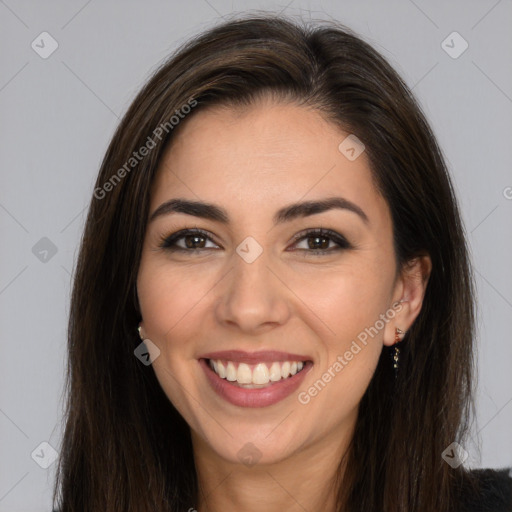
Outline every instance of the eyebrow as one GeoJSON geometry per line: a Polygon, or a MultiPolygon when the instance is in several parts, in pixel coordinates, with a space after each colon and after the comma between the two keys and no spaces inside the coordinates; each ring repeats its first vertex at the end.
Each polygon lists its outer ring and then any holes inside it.
{"type": "MultiPolygon", "coordinates": [[[[275,225],[334,209],[342,209],[355,213],[362,219],[365,224],[369,224],[369,219],[363,210],[356,204],[342,197],[330,197],[320,200],[308,201],[291,204],[278,210],[274,216],[273,221],[275,225]]],[[[226,210],[214,204],[177,198],[166,201],[161,205],[150,215],[149,222],[151,222],[158,217],[174,213],[182,213],[201,218],[219,222],[223,224],[230,224],[229,216],[226,210]]]]}

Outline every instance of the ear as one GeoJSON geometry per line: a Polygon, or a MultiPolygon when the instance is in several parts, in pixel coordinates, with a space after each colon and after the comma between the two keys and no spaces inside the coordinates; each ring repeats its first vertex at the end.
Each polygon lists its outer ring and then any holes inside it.
{"type": "Polygon", "coordinates": [[[393,319],[389,321],[386,325],[384,333],[384,345],[389,346],[395,344],[395,338],[396,328],[399,328],[404,333],[398,335],[402,340],[421,310],[426,289],[432,268],[431,260],[429,255],[422,255],[408,261],[402,268],[394,286],[392,306],[396,313],[393,319]]]}

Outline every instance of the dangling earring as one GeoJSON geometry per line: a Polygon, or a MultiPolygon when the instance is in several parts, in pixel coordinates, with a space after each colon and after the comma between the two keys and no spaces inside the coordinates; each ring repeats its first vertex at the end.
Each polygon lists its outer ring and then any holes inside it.
{"type": "Polygon", "coordinates": [[[394,346],[393,365],[394,372],[395,376],[395,380],[397,379],[399,364],[400,348],[399,350],[398,344],[401,340],[400,335],[404,333],[401,329],[397,328],[395,330],[395,342],[394,346]]]}
{"type": "Polygon", "coordinates": [[[139,325],[137,331],[138,329],[139,336],[142,341],[144,339],[141,332],[141,325],[139,325]]]}

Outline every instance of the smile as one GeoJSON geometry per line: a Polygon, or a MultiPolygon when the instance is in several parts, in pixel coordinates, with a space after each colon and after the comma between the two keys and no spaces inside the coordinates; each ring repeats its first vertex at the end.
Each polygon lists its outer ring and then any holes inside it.
{"type": "Polygon", "coordinates": [[[298,355],[271,351],[263,351],[256,353],[248,353],[240,351],[225,351],[211,354],[207,354],[199,359],[199,363],[206,375],[208,383],[219,396],[231,404],[242,407],[264,407],[272,405],[284,399],[295,392],[313,365],[312,361],[306,357],[298,355]]]}
{"type": "Polygon", "coordinates": [[[304,365],[303,361],[286,361],[282,362],[278,361],[271,363],[260,362],[255,365],[251,365],[244,363],[238,363],[231,361],[214,360],[210,358],[209,362],[210,366],[220,378],[236,383],[243,386],[247,389],[267,385],[271,382],[277,382],[295,375],[303,369],[304,365]]]}

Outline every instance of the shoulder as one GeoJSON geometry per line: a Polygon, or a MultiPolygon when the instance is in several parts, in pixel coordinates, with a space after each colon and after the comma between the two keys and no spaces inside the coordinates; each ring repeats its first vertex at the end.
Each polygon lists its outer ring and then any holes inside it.
{"type": "Polygon", "coordinates": [[[512,512],[512,470],[508,468],[496,470],[494,469],[475,469],[467,472],[462,484],[459,488],[462,504],[463,502],[463,512],[512,512]]]}

